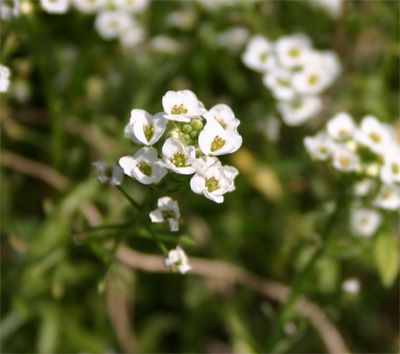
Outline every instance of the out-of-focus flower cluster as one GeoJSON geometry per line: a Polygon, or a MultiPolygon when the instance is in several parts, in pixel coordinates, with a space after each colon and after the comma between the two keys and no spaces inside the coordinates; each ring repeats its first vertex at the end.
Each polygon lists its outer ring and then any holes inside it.
{"type": "Polygon", "coordinates": [[[251,69],[263,74],[263,84],[271,90],[274,98],[278,100],[277,108],[286,124],[292,126],[301,125],[319,113],[322,108],[322,101],[319,95],[334,83],[341,71],[341,65],[335,53],[331,51],[320,51],[313,49],[311,39],[302,33],[280,37],[275,43],[260,35],[253,36],[250,40],[245,51],[242,56],[243,63],[251,69]]]}
{"type": "Polygon", "coordinates": [[[315,8],[320,8],[324,10],[333,18],[338,18],[341,14],[344,2],[344,0],[300,0],[306,3],[315,8]]]}
{"type": "Polygon", "coordinates": [[[340,172],[354,175],[355,182],[353,192],[355,198],[354,207],[351,214],[351,228],[354,234],[362,236],[373,236],[381,223],[382,219],[380,212],[372,207],[392,211],[398,210],[400,206],[400,145],[397,140],[394,128],[388,124],[382,123],[374,116],[365,116],[358,127],[352,117],[346,113],[339,113],[327,122],[326,130],[320,131],[313,136],[305,137],[304,142],[306,149],[312,158],[319,161],[323,161],[330,165],[336,170],[340,172]]]}
{"type": "Polygon", "coordinates": [[[124,131],[125,137],[140,145],[145,145],[132,156],[124,156],[118,161],[124,173],[144,184],[159,183],[168,172],[173,172],[183,175],[194,175],[190,181],[190,187],[194,193],[203,194],[209,199],[219,203],[223,202],[225,193],[235,190],[234,179],[239,173],[233,166],[223,166],[217,156],[232,153],[239,149],[242,143],[242,138],[236,129],[240,122],[235,116],[231,108],[224,104],[218,104],[207,111],[192,91],[185,90],[181,91],[167,91],[162,100],[164,111],[153,115],[141,109],[132,109],[130,121],[124,131]],[[166,137],[161,149],[157,150],[155,145],[162,136],[166,137]]]}
{"type": "Polygon", "coordinates": [[[9,78],[11,74],[9,68],[5,66],[0,64],[0,92],[7,92],[10,82],[9,78]]]}

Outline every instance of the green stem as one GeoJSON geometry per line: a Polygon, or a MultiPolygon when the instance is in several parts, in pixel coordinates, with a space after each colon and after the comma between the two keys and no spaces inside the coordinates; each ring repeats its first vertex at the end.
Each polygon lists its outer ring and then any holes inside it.
{"type": "Polygon", "coordinates": [[[116,186],[118,190],[120,190],[131,204],[137,209],[140,210],[141,208],[141,207],[136,201],[132,199],[128,193],[119,185],[117,186],[116,186]]]}
{"type": "Polygon", "coordinates": [[[283,306],[279,314],[266,345],[266,352],[270,353],[275,351],[275,346],[282,332],[282,329],[285,323],[290,317],[292,313],[299,296],[301,295],[308,280],[314,269],[315,264],[316,264],[329,248],[331,241],[331,237],[332,231],[340,215],[344,210],[344,204],[346,199],[347,193],[346,187],[342,185],[340,189],[340,193],[335,210],[328,219],[321,234],[321,238],[323,243],[321,247],[317,250],[297,277],[292,288],[291,292],[283,306]]]}
{"type": "Polygon", "coordinates": [[[149,232],[154,240],[157,244],[160,249],[165,256],[167,257],[169,252],[168,251],[167,247],[165,246],[158,235],[151,229],[150,225],[146,225],[146,228],[149,232]]]}

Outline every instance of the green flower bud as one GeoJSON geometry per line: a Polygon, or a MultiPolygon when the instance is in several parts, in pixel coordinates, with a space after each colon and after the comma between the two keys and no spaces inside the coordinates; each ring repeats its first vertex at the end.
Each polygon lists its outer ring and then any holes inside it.
{"type": "Polygon", "coordinates": [[[191,120],[190,124],[194,130],[202,130],[204,125],[203,124],[201,120],[197,118],[191,120]]]}

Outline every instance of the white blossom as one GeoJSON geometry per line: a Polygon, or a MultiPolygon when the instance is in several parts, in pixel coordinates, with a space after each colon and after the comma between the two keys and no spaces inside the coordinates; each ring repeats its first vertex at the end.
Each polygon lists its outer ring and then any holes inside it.
{"type": "Polygon", "coordinates": [[[363,197],[368,195],[371,191],[375,184],[374,180],[366,178],[362,180],[355,183],[353,187],[353,194],[354,196],[363,197]]]}
{"type": "Polygon", "coordinates": [[[288,101],[292,100],[296,97],[296,93],[292,86],[292,75],[291,71],[281,68],[277,68],[270,71],[263,76],[263,82],[265,86],[271,89],[273,95],[275,99],[280,100],[288,101]]]}
{"type": "Polygon", "coordinates": [[[133,21],[129,14],[119,11],[111,11],[107,10],[98,13],[95,20],[95,27],[98,32],[103,39],[110,40],[118,37],[125,31],[129,29],[132,25],[133,21]]]}
{"type": "Polygon", "coordinates": [[[242,56],[242,60],[245,65],[251,69],[259,72],[264,73],[271,69],[275,64],[275,58],[273,54],[274,50],[273,44],[265,38],[261,36],[253,36],[250,40],[247,46],[245,51],[242,56]]]}
{"type": "Polygon", "coordinates": [[[217,104],[208,111],[208,112],[203,115],[207,122],[214,121],[218,122],[225,130],[237,131],[237,128],[240,122],[235,116],[231,108],[224,104],[217,104]]]}
{"type": "Polygon", "coordinates": [[[49,13],[56,14],[63,14],[67,12],[69,7],[70,1],[71,0],[40,0],[40,3],[43,9],[44,10],[49,13]]]}
{"type": "Polygon", "coordinates": [[[237,132],[229,130],[225,130],[222,125],[215,121],[210,120],[205,126],[199,135],[198,141],[200,149],[204,154],[209,155],[222,155],[232,153],[238,150],[242,143],[242,138],[237,132]]]}
{"type": "Polygon", "coordinates": [[[307,65],[304,69],[293,74],[293,87],[295,91],[299,94],[304,95],[314,95],[319,94],[327,88],[331,83],[330,78],[326,71],[322,66],[318,65],[307,65]]]}
{"type": "Polygon", "coordinates": [[[331,155],[335,145],[331,137],[325,132],[321,131],[316,134],[317,135],[312,136],[308,136],[304,138],[304,143],[305,147],[310,155],[315,159],[323,161],[328,159],[331,155]]]}
{"type": "Polygon", "coordinates": [[[136,21],[132,20],[132,21],[129,27],[120,34],[120,42],[122,46],[129,48],[134,48],[145,40],[146,35],[145,31],[141,25],[136,21]]]}
{"type": "Polygon", "coordinates": [[[391,127],[385,124],[382,124],[376,117],[370,116],[365,116],[360,125],[360,129],[356,132],[355,136],[355,140],[367,147],[374,152],[378,154],[382,153],[386,150],[389,145],[393,143],[393,133],[391,127]]]}
{"type": "Polygon", "coordinates": [[[317,96],[305,96],[297,98],[293,101],[287,102],[284,101],[278,102],[277,107],[282,116],[283,121],[290,126],[298,126],[304,123],[317,114],[321,111],[322,107],[322,103],[321,99],[317,96]]]}
{"type": "Polygon", "coordinates": [[[106,7],[107,1],[108,0],[73,0],[73,2],[76,8],[80,11],[86,13],[93,13],[97,12],[101,10],[106,7]]]}
{"type": "Polygon", "coordinates": [[[187,256],[180,246],[177,246],[176,249],[170,250],[167,258],[165,258],[164,263],[166,267],[171,268],[172,271],[178,271],[182,274],[184,274],[191,269],[191,267],[188,262],[188,258],[187,256]]]}
{"type": "Polygon", "coordinates": [[[169,225],[171,231],[179,231],[179,226],[178,219],[180,218],[180,214],[178,204],[178,202],[167,196],[158,199],[158,205],[157,203],[158,208],[151,212],[149,215],[153,223],[160,223],[168,221],[169,225]]]}
{"type": "Polygon", "coordinates": [[[216,46],[225,48],[234,53],[241,49],[248,39],[249,35],[249,31],[247,28],[239,27],[234,27],[218,34],[217,35],[215,41],[216,46]]]}
{"type": "Polygon", "coordinates": [[[206,113],[204,107],[198,100],[196,96],[192,91],[188,90],[181,91],[169,91],[163,96],[162,100],[162,104],[165,112],[164,116],[166,119],[184,122],[189,122],[192,117],[200,116],[206,113]]]}
{"type": "Polygon", "coordinates": [[[170,169],[179,174],[189,175],[195,173],[196,171],[195,167],[190,166],[194,161],[196,157],[195,146],[186,146],[179,140],[175,138],[171,137],[166,140],[162,148],[162,152],[164,156],[166,167],[170,169]]]}
{"type": "Polygon", "coordinates": [[[351,229],[353,233],[358,236],[371,237],[376,233],[376,231],[380,225],[382,220],[381,214],[377,211],[372,209],[366,208],[358,208],[360,209],[355,209],[351,211],[350,219],[351,229]]]}
{"type": "Polygon", "coordinates": [[[162,160],[157,157],[157,149],[150,147],[143,147],[136,152],[134,156],[127,156],[120,158],[119,163],[123,169],[124,173],[144,184],[149,184],[156,183],[160,182],[163,177],[167,174],[167,169],[164,164],[162,160]]]}
{"type": "Polygon", "coordinates": [[[342,290],[347,293],[353,295],[355,295],[359,293],[360,287],[360,283],[358,279],[354,278],[350,278],[343,281],[343,283],[341,285],[342,290]]]}
{"type": "Polygon", "coordinates": [[[182,46],[180,42],[168,36],[164,35],[159,35],[152,37],[149,44],[150,48],[155,52],[167,54],[171,54],[173,55],[178,53],[182,51],[182,46]]]}
{"type": "Polygon", "coordinates": [[[394,147],[390,150],[384,154],[384,163],[380,171],[380,177],[383,182],[387,184],[400,183],[400,147],[394,147]]]}
{"type": "Polygon", "coordinates": [[[332,154],[332,165],[338,170],[344,172],[352,172],[356,170],[359,165],[360,161],[359,157],[357,154],[350,150],[344,145],[336,144],[333,149],[332,154]]]}
{"type": "Polygon", "coordinates": [[[10,82],[9,78],[10,76],[10,70],[9,68],[5,66],[0,64],[0,92],[7,92],[10,82]]]}
{"type": "Polygon", "coordinates": [[[97,178],[101,183],[105,183],[109,178],[106,174],[107,162],[103,161],[95,161],[97,162],[92,162],[92,165],[96,167],[99,171],[100,172],[93,177],[97,178]]]}
{"type": "Polygon", "coordinates": [[[192,168],[193,166],[196,170],[196,172],[201,174],[203,173],[210,167],[216,163],[220,160],[216,157],[204,155],[192,162],[192,168]]]}
{"type": "Polygon", "coordinates": [[[400,187],[396,185],[384,185],[386,184],[382,185],[378,194],[372,204],[377,207],[382,209],[391,210],[395,210],[399,209],[400,205],[400,187]]]}
{"type": "Polygon", "coordinates": [[[348,139],[352,137],[356,129],[355,123],[350,115],[346,113],[339,113],[329,120],[327,124],[327,131],[331,137],[335,139],[340,140],[348,139]]]}
{"type": "Polygon", "coordinates": [[[121,184],[123,180],[123,171],[121,167],[115,164],[114,163],[111,167],[111,171],[108,167],[106,162],[104,161],[97,161],[92,163],[92,165],[96,167],[99,171],[100,172],[93,177],[97,178],[101,183],[104,183],[109,180],[111,186],[115,186],[121,184]],[[110,172],[112,176],[109,176],[110,172]]]}
{"type": "Polygon", "coordinates": [[[140,12],[144,10],[148,5],[149,4],[149,0],[112,0],[113,3],[117,9],[117,10],[131,14],[140,12]]]}
{"type": "Polygon", "coordinates": [[[283,67],[291,69],[303,66],[307,59],[307,55],[311,49],[311,43],[310,39],[306,35],[297,33],[292,35],[280,37],[275,44],[276,54],[279,62],[283,67]]]}
{"type": "Polygon", "coordinates": [[[223,194],[235,190],[234,182],[234,178],[238,175],[237,169],[231,166],[222,166],[220,162],[217,162],[210,167],[202,173],[197,173],[191,178],[190,184],[192,191],[197,194],[204,194],[205,197],[217,203],[221,203],[225,200],[223,194]]]}
{"type": "Polygon", "coordinates": [[[168,120],[165,119],[163,113],[159,113],[153,116],[144,110],[138,109],[133,109],[131,112],[130,122],[128,124],[125,128],[124,133],[125,137],[131,139],[133,142],[150,146],[156,143],[164,133],[168,120]]]}

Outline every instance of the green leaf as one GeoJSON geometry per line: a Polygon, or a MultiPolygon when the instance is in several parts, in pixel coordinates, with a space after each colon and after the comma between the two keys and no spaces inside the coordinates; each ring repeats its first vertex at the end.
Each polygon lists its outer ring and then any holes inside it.
{"type": "Polygon", "coordinates": [[[392,285],[396,278],[399,270],[398,251],[398,245],[395,239],[394,235],[388,232],[382,232],[378,234],[375,240],[373,248],[374,254],[374,258],[377,266],[381,281],[384,286],[389,287],[392,285]]]}

